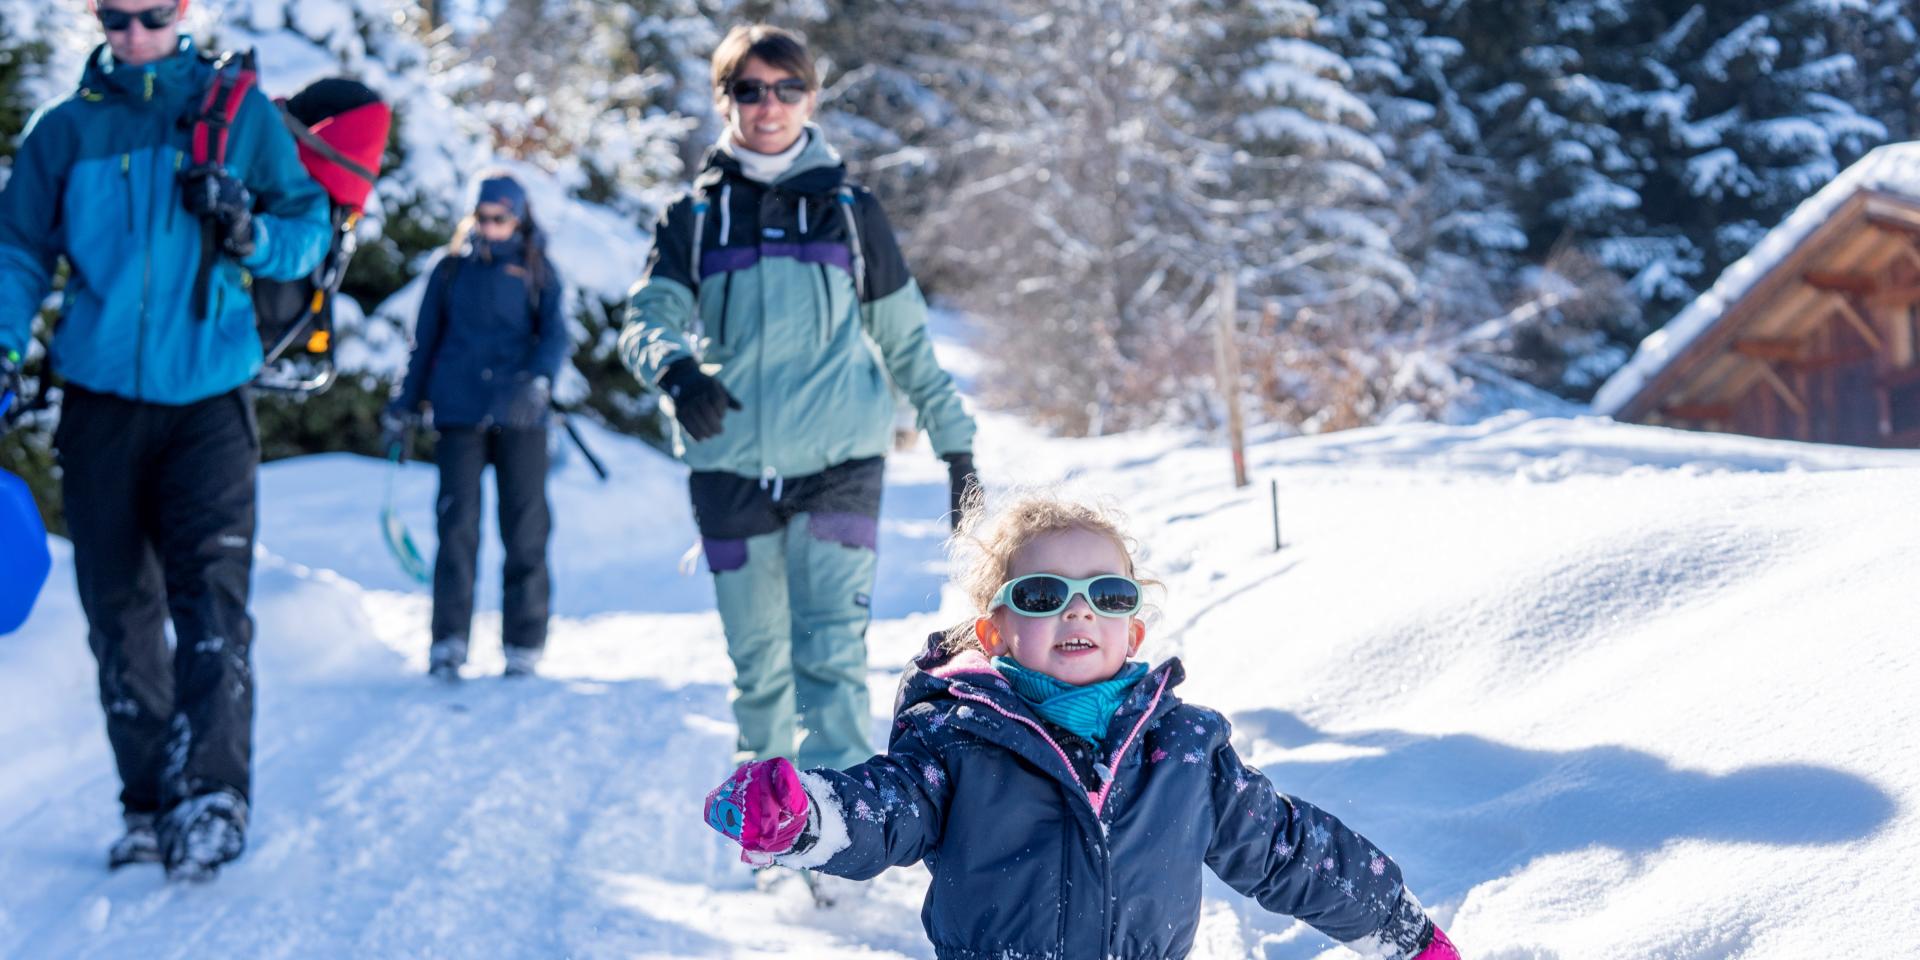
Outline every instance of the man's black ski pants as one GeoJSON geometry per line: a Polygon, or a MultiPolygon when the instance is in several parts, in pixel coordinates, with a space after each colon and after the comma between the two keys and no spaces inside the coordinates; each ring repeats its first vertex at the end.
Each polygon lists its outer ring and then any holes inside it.
{"type": "Polygon", "coordinates": [[[249,395],[242,389],[183,406],[139,402],[67,385],[56,442],[63,474],[64,510],[73,547],[78,593],[89,624],[89,641],[99,667],[99,692],[123,788],[121,802],[129,812],[159,812],[186,798],[225,789],[249,801],[253,700],[250,654],[254,625],[247,611],[256,516],[257,430],[249,395]],[[177,641],[169,648],[164,625],[170,617],[177,641]]]}
{"type": "Polygon", "coordinates": [[[439,543],[434,570],[432,640],[470,640],[482,502],[481,481],[486,465],[494,465],[498,500],[498,523],[504,547],[502,644],[533,650],[544,649],[548,624],[550,583],[546,552],[551,523],[545,487],[548,458],[546,428],[492,427],[448,427],[440,429],[434,449],[441,482],[436,508],[439,543]]]}

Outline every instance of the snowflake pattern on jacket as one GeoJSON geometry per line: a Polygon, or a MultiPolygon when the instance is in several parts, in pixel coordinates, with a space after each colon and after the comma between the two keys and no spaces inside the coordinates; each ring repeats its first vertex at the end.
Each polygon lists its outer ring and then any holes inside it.
{"type": "Polygon", "coordinates": [[[812,770],[801,774],[817,815],[802,842],[779,862],[860,880],[924,859],[933,877],[921,917],[938,956],[947,960],[1033,956],[1092,960],[1185,957],[1192,947],[1202,900],[1203,866],[1268,910],[1297,917],[1369,957],[1408,958],[1420,953],[1434,928],[1389,857],[1324,810],[1281,793],[1231,747],[1229,722],[1215,711],[1182,702],[1171,691],[1185,675],[1177,659],[1164,662],[1134,687],[1115,715],[1099,767],[1109,778],[1096,789],[1083,781],[1057,738],[979,653],[945,654],[936,634],[902,683],[887,753],[844,771],[812,770]]]}

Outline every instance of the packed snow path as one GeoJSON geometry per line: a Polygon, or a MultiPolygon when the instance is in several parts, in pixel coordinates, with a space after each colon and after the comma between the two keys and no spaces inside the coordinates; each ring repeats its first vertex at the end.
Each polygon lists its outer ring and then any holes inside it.
{"type": "MultiPolygon", "coordinates": [[[[1920,861],[1917,632],[1920,621],[1920,454],[1796,446],[1577,421],[1509,418],[1473,427],[1408,426],[1254,444],[1255,488],[1231,490],[1225,454],[1192,435],[1164,432],[1073,442],[1042,441],[1002,418],[987,418],[979,460],[990,483],[1062,479],[1112,496],[1132,515],[1149,570],[1168,583],[1144,654],[1186,660],[1186,697],[1230,714],[1243,752],[1284,788],[1328,807],[1383,845],[1471,955],[1513,957],[1895,957],[1909,954],[1910,865],[1920,861]],[[1279,480],[1286,549],[1272,551],[1268,480],[1279,480]]],[[[796,883],[761,893],[696,811],[728,764],[728,666],[705,575],[675,572],[693,537],[679,468],[636,444],[593,432],[616,480],[602,487],[576,462],[555,477],[555,621],[546,676],[519,683],[497,678],[497,572],[486,580],[471,678],[453,688],[423,678],[428,599],[403,581],[379,544],[373,518],[384,464],[337,455],[266,467],[257,593],[257,806],[248,855],[209,887],[168,887],[153,867],[106,874],[100,861],[117,825],[112,777],[66,553],[32,625],[0,646],[0,957],[930,957],[917,920],[923,872],[898,870],[820,912],[796,883]]],[[[872,652],[876,734],[907,656],[961,606],[941,593],[944,471],[925,449],[897,457],[890,471],[872,652]]],[[[1302,960],[1330,949],[1313,931],[1255,908],[1212,881],[1197,957],[1302,960]]],[[[431,541],[432,469],[409,467],[398,487],[416,536],[431,541]]]]}

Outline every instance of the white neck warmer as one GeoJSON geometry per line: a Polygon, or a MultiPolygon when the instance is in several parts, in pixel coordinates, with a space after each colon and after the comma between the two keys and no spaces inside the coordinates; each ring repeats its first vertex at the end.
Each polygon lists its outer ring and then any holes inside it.
{"type": "Polygon", "coordinates": [[[747,149],[734,141],[730,131],[722,134],[720,149],[736,159],[745,177],[758,182],[770,184],[788,171],[806,146],[811,135],[810,131],[804,131],[790,147],[778,154],[764,154],[747,149]]]}

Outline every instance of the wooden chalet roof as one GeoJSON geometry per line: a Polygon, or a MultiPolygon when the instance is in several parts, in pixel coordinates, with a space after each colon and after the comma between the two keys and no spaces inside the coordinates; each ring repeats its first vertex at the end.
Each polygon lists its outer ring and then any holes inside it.
{"type": "Polygon", "coordinates": [[[1920,141],[1877,148],[1800,206],[1670,323],[1644,340],[1632,360],[1603,385],[1593,404],[1595,412],[1630,421],[1712,421],[1759,381],[1777,389],[1790,406],[1799,403],[1774,364],[1819,364],[1823,358],[1811,356],[1815,327],[1837,321],[1873,350],[1902,354],[1912,363],[1913,343],[1887,344],[1889,327],[1876,323],[1876,313],[1920,301],[1920,141]]]}

